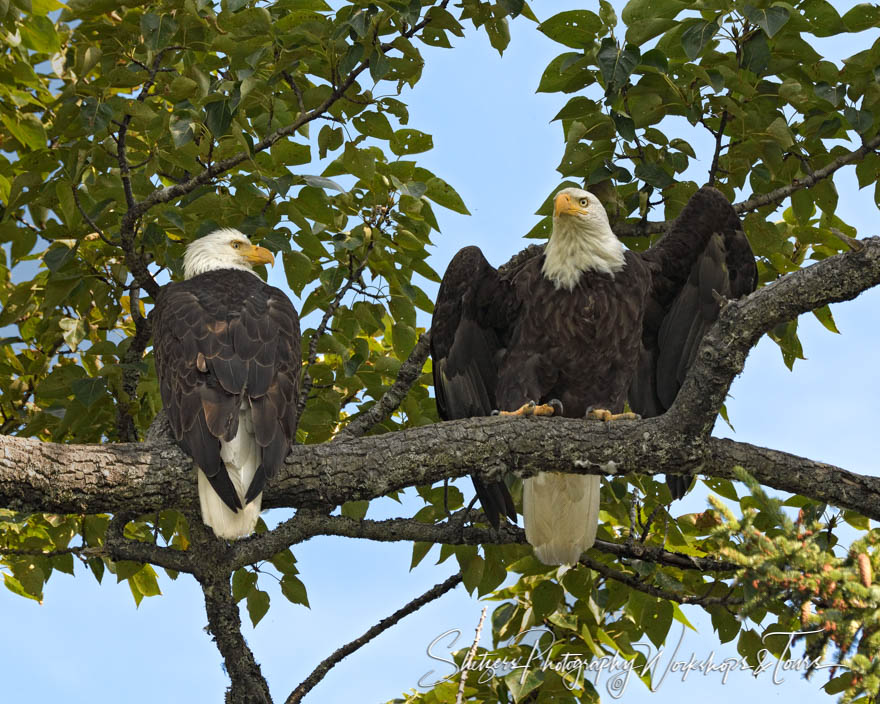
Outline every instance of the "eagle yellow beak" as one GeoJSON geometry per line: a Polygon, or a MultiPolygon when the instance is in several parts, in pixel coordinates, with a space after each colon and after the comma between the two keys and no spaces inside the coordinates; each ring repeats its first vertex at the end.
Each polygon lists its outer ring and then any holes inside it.
{"type": "Polygon", "coordinates": [[[574,215],[584,213],[585,209],[580,206],[572,200],[570,194],[562,192],[556,196],[554,204],[554,216],[557,217],[561,215],[574,215]]]}
{"type": "Polygon", "coordinates": [[[242,254],[249,262],[255,265],[264,264],[274,265],[274,256],[269,250],[263,247],[251,245],[250,249],[246,249],[242,254]]]}

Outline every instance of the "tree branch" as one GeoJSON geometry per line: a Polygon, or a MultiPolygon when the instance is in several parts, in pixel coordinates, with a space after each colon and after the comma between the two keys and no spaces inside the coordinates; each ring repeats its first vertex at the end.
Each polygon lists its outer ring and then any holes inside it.
{"type": "MultiPolygon", "coordinates": [[[[861,147],[838,157],[822,168],[817,170],[801,179],[794,180],[791,184],[763,194],[756,194],[744,201],[734,204],[735,211],[740,215],[757,210],[762,207],[778,203],[795,192],[813,186],[821,180],[828,177],[844,166],[860,160],[869,153],[880,147],[880,134],[863,143],[861,147]]],[[[633,223],[618,223],[613,226],[613,230],[618,237],[636,237],[665,233],[671,226],[673,221],[641,221],[633,223]]]]}
{"type": "Polygon", "coordinates": [[[831,257],[772,282],[743,299],[728,301],[721,311],[718,320],[707,333],[697,353],[697,359],[678,394],[675,402],[666,414],[680,432],[703,436],[710,432],[733,379],[742,371],[747,354],[763,334],[780,323],[794,319],[799,315],[827,304],[853,299],[866,289],[880,284],[880,237],[861,240],[865,247],[831,257]]]}
{"type": "MultiPolygon", "coordinates": [[[[232,569],[269,559],[281,550],[319,535],[364,539],[385,542],[425,542],[450,545],[523,544],[527,543],[524,530],[507,522],[495,530],[474,525],[472,521],[485,521],[480,511],[459,511],[444,522],[432,524],[413,519],[359,520],[307,511],[302,511],[270,532],[238,541],[231,546],[228,558],[232,569]]],[[[595,549],[623,560],[640,560],[685,570],[719,573],[739,571],[740,565],[726,561],[671,552],[660,547],[628,542],[620,543],[596,540],[595,549]]]]}
{"type": "MultiPolygon", "coordinates": [[[[523,477],[547,470],[582,473],[705,474],[730,478],[734,464],[741,464],[765,485],[826,501],[880,520],[880,479],[861,476],[794,456],[736,443],[736,453],[706,437],[733,377],[741,371],[747,352],[764,331],[807,310],[852,297],[880,282],[880,238],[862,240],[864,248],[831,257],[770,284],[745,299],[728,304],[706,336],[674,407],[658,418],[612,424],[561,418],[540,419],[478,418],[443,423],[349,441],[295,447],[279,477],[267,488],[263,505],[315,508],[384,495],[393,490],[476,473],[491,482],[508,469],[523,477]],[[791,480],[793,466],[815,468],[797,480],[791,480]],[[827,481],[815,481],[820,470],[827,481]]],[[[197,502],[190,459],[168,440],[137,445],[125,444],[99,446],[60,445],[15,437],[0,437],[0,503],[15,509],[65,513],[114,513],[124,509],[144,513],[171,506],[195,508],[197,502]]]]}
{"type": "Polygon", "coordinates": [[[137,401],[137,386],[140,376],[140,366],[145,351],[149,344],[152,332],[152,325],[150,319],[141,315],[139,304],[139,288],[133,284],[129,290],[129,306],[132,318],[135,324],[135,335],[131,340],[121,360],[122,374],[122,389],[123,397],[117,399],[116,410],[116,428],[119,439],[124,442],[133,442],[138,440],[138,435],[133,416],[130,406],[137,401]]]}
{"type": "Polygon", "coordinates": [[[760,195],[754,195],[749,199],[733,206],[738,214],[754,211],[766,205],[776,204],[796,191],[813,186],[822,179],[826,178],[845,165],[858,161],[871,152],[880,147],[880,135],[876,135],[872,139],[865,141],[861,147],[837,158],[824,167],[815,171],[801,179],[794,180],[791,184],[760,195]]]}
{"type": "MultiPolygon", "coordinates": [[[[190,193],[196,189],[251,158],[256,154],[269,148],[281,139],[293,134],[304,125],[321,117],[355,82],[358,76],[370,66],[369,58],[356,66],[322,103],[312,110],[301,114],[290,124],[276,130],[254,145],[250,152],[244,151],[210,165],[197,175],[181,183],[157,189],[136,205],[126,216],[131,218],[132,223],[157,204],[165,203],[190,193]]],[[[406,38],[410,38],[429,24],[430,20],[425,18],[402,34],[406,38]]],[[[396,47],[389,43],[382,43],[379,48],[384,52],[396,47]]],[[[448,4],[449,0],[443,0],[438,7],[445,8],[448,4]]]]}
{"type": "Polygon", "coordinates": [[[406,361],[400,367],[397,378],[393,384],[376,403],[364,412],[355,416],[340,432],[335,439],[340,440],[348,440],[360,437],[377,424],[388,418],[399,406],[415,382],[420,376],[423,367],[430,351],[430,330],[420,335],[419,339],[406,361]]]}
{"type": "Polygon", "coordinates": [[[268,686],[259,665],[256,661],[241,632],[241,623],[239,609],[233,598],[228,574],[224,570],[222,573],[203,578],[200,581],[204,595],[210,631],[224,659],[226,669],[231,681],[231,686],[227,700],[235,704],[271,704],[272,700],[268,686]]]}
{"type": "Polygon", "coordinates": [[[681,594],[662,589],[646,582],[634,575],[616,570],[601,562],[584,555],[580,558],[580,563],[608,578],[649,595],[683,604],[700,605],[729,605],[742,603],[741,599],[735,600],[728,596],[712,596],[711,592],[715,585],[709,584],[707,593],[701,597],[681,594]]]}
{"type": "Polygon", "coordinates": [[[308,692],[322,680],[329,670],[346,657],[365,645],[377,636],[400,621],[409,614],[413,613],[428,603],[440,597],[458,585],[462,580],[461,574],[457,574],[436,585],[389,616],[367,630],[364,634],[340,648],[320,663],[306,679],[296,687],[287,699],[285,704],[298,704],[308,692]]]}
{"type": "Polygon", "coordinates": [[[301,417],[306,406],[313,383],[310,370],[317,360],[317,349],[320,339],[326,332],[331,319],[338,309],[344,297],[359,280],[369,261],[369,255],[373,247],[372,239],[367,248],[363,261],[355,268],[351,259],[349,261],[349,273],[346,283],[339,289],[331,302],[327,307],[318,326],[313,332],[310,339],[307,358],[297,410],[297,418],[301,417]]]}

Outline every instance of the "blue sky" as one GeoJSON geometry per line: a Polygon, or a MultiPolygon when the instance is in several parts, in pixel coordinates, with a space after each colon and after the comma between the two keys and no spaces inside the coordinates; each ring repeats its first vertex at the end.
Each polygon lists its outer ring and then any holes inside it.
{"type": "MultiPolygon", "coordinates": [[[[527,244],[520,238],[535,222],[534,210],[559,181],[555,168],[562,154],[561,129],[549,119],[563,106],[565,97],[533,93],[545,65],[564,48],[546,39],[526,20],[512,25],[513,41],[502,59],[483,36],[472,32],[451,51],[425,49],[426,73],[416,89],[403,95],[411,114],[410,126],[433,134],[435,149],[419,161],[455,186],[473,213],[469,218],[438,209],[441,233],[430,261],[440,273],[460,246],[477,243],[496,266],[527,244]]],[[[206,623],[201,592],[191,578],[161,579],[163,597],[144,600],[136,610],[127,585],[115,585],[110,574],[100,588],[86,571],[79,569],[77,579],[56,573],[47,586],[42,606],[2,591],[0,599],[6,637],[0,640],[0,687],[13,700],[27,692],[30,700],[155,702],[183,700],[220,702],[227,683],[218,651],[203,629],[206,623]]],[[[872,353],[878,342],[880,295],[876,289],[833,309],[842,336],[831,335],[810,316],[802,317],[802,338],[807,358],[788,372],[774,343],[763,340],[749,357],[744,374],[735,383],[728,407],[738,440],[774,447],[867,473],[875,473],[878,442],[875,414],[880,378],[872,353]]],[[[294,548],[313,609],[290,605],[270,583],[273,607],[258,627],[245,632],[277,699],[282,701],[320,660],[404,603],[456,571],[452,562],[432,567],[430,557],[410,573],[410,545],[319,538],[294,548]]],[[[424,673],[437,666],[424,653],[429,642],[449,628],[460,628],[469,641],[483,605],[459,588],[410,617],[333,670],[305,701],[383,702],[413,687],[424,673]]],[[[716,676],[680,684],[668,680],[649,701],[660,704],[686,697],[711,697],[715,703],[743,701],[748,695],[767,700],[829,701],[818,689],[824,678],[805,683],[790,676],[783,686],[737,673],[724,686],[716,676]]],[[[841,196],[838,213],[864,236],[876,235],[877,210],[869,189],[859,192],[850,168],[835,178],[841,196]]],[[[686,611],[701,631],[687,635],[679,655],[736,654],[731,647],[719,647],[707,621],[694,609],[686,611]]],[[[542,19],[562,10],[593,5],[592,1],[546,0],[532,5],[542,19]]],[[[683,513],[704,508],[705,493],[695,492],[674,508],[683,513]]],[[[643,702],[648,695],[640,684],[633,682],[620,701],[643,702]]],[[[856,48],[824,45],[818,51],[853,53],[856,48]]],[[[283,270],[276,266],[272,282],[283,285],[283,270]]],[[[842,11],[856,3],[834,2],[842,11]]],[[[716,434],[732,435],[722,423],[716,434]]],[[[384,503],[369,515],[382,516],[384,503]]]]}

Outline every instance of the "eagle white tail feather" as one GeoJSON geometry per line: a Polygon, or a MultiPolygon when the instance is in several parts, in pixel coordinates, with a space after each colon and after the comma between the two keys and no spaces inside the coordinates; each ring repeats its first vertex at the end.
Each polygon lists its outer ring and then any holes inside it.
{"type": "Polygon", "coordinates": [[[240,410],[238,431],[234,439],[228,442],[221,441],[221,456],[229,476],[244,508],[236,512],[232,511],[215,492],[204,473],[198,469],[198,488],[203,522],[211,528],[217,537],[230,540],[248,536],[253,532],[260,514],[262,493],[246,506],[244,498],[261,461],[261,450],[256,441],[254,432],[250,406],[244,401],[240,410]]]}
{"type": "Polygon", "coordinates": [[[593,545],[597,532],[601,480],[599,476],[556,473],[542,473],[524,480],[523,509],[526,536],[540,561],[548,565],[576,564],[582,553],[593,545]]]}

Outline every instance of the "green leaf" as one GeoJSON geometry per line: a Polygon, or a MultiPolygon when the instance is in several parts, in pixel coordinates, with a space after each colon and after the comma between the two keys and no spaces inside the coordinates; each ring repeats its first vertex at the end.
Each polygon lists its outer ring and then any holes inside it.
{"type": "Polygon", "coordinates": [[[833,333],[839,334],[839,330],[836,326],[829,306],[825,305],[812,311],[814,315],[826,329],[833,333]]]}
{"type": "Polygon", "coordinates": [[[280,584],[282,593],[291,603],[304,605],[310,609],[306,588],[303,582],[295,576],[291,574],[287,574],[283,576],[280,584]]]}
{"type": "Polygon", "coordinates": [[[399,156],[424,152],[433,148],[433,141],[431,135],[419,131],[414,129],[405,128],[395,131],[390,141],[390,148],[393,153],[399,156]]]}
{"type": "Polygon", "coordinates": [[[835,212],[838,201],[838,194],[832,178],[825,178],[814,185],[811,189],[816,203],[826,215],[831,215],[835,212]]]}
{"type": "Polygon", "coordinates": [[[162,594],[158,584],[156,573],[151,565],[144,565],[143,568],[130,578],[134,583],[140,593],[144,596],[157,596],[162,594]]]}
{"type": "Polygon", "coordinates": [[[336,182],[328,178],[312,175],[304,175],[302,178],[308,185],[316,188],[336,190],[346,194],[346,190],[336,182]]]}
{"type": "Polygon", "coordinates": [[[859,3],[843,15],[842,20],[843,24],[847,31],[852,32],[859,32],[880,26],[880,6],[869,3],[859,3]]]}
{"type": "Polygon", "coordinates": [[[39,596],[32,594],[25,590],[21,583],[14,577],[4,572],[3,575],[5,587],[19,596],[21,596],[39,601],[41,600],[39,596]]]}
{"type": "Polygon", "coordinates": [[[71,350],[76,351],[79,343],[85,338],[86,332],[85,322],[80,318],[62,318],[59,322],[59,326],[62,331],[62,335],[64,340],[71,350]]]}
{"type": "Polygon", "coordinates": [[[410,571],[418,565],[428,553],[434,545],[434,543],[417,541],[413,543],[413,550],[410,568],[410,571]]]}
{"type": "Polygon", "coordinates": [[[103,377],[96,377],[90,378],[77,379],[72,382],[71,387],[75,399],[81,403],[87,408],[105,396],[107,388],[106,381],[103,377]]]}
{"type": "Polygon", "coordinates": [[[618,22],[617,15],[611,3],[607,0],[600,0],[600,10],[599,15],[602,22],[606,27],[615,28],[618,22]]]}
{"type": "Polygon", "coordinates": [[[716,22],[708,22],[699,20],[689,26],[683,33],[681,37],[681,44],[688,58],[693,61],[700,55],[705,47],[718,31],[719,27],[716,22]]]}
{"type": "Polygon", "coordinates": [[[270,604],[270,598],[268,593],[257,589],[253,589],[247,594],[246,603],[249,616],[254,627],[259,623],[268,611],[270,604]]]}
{"type": "Polygon", "coordinates": [[[710,614],[713,627],[716,632],[721,643],[726,643],[731,641],[739,633],[741,625],[735,614],[731,613],[727,609],[716,607],[712,607],[708,609],[710,614]]]}
{"type": "Polygon", "coordinates": [[[304,288],[312,280],[312,262],[308,257],[298,250],[293,250],[284,253],[283,258],[284,269],[288,285],[295,295],[300,296],[304,288]]]}
{"type": "Polygon", "coordinates": [[[271,153],[276,164],[287,166],[292,166],[309,163],[311,162],[311,153],[309,145],[296,142],[291,138],[279,140],[272,148],[271,153]]]}
{"type": "Polygon", "coordinates": [[[545,679],[545,674],[539,667],[533,668],[526,668],[525,672],[518,669],[504,676],[504,683],[512,696],[515,704],[526,701],[529,694],[542,685],[545,679]]]}
{"type": "Polygon", "coordinates": [[[765,32],[768,37],[773,37],[787,22],[790,16],[789,10],[781,6],[774,6],[762,9],[757,9],[747,4],[744,8],[744,12],[747,18],[753,23],[759,26],[765,32]]]}
{"type": "Polygon", "coordinates": [[[245,598],[255,587],[258,579],[257,574],[244,568],[240,568],[234,572],[232,579],[232,591],[233,597],[236,603],[245,598]]]}
{"type": "Polygon", "coordinates": [[[369,505],[369,501],[363,500],[345,502],[342,506],[341,511],[342,515],[352,519],[360,521],[366,516],[369,505]]]}
{"type": "Polygon", "coordinates": [[[873,115],[870,110],[862,109],[858,109],[846,106],[843,111],[846,119],[853,128],[860,134],[865,134],[870,130],[873,124],[873,115]]]}
{"type": "Polygon", "coordinates": [[[555,611],[559,606],[563,599],[563,590],[558,583],[548,580],[538,583],[537,587],[533,590],[531,599],[536,618],[539,620],[546,617],[555,611]]]}
{"type": "Polygon", "coordinates": [[[41,149],[46,146],[47,138],[45,130],[43,126],[37,118],[32,115],[17,113],[14,117],[9,116],[5,113],[0,113],[0,119],[15,139],[27,148],[35,150],[41,149]]]}
{"type": "Polygon", "coordinates": [[[384,114],[376,112],[369,111],[359,114],[353,118],[352,123],[359,132],[367,136],[375,137],[381,139],[392,139],[394,132],[388,119],[384,114]]]}
{"type": "Polygon", "coordinates": [[[432,177],[427,181],[426,186],[425,196],[439,205],[459,213],[467,215],[470,214],[463,201],[456,191],[447,183],[438,177],[432,177]]]}
{"type": "Polygon", "coordinates": [[[635,168],[634,173],[636,177],[641,179],[647,183],[661,189],[672,185],[674,182],[671,176],[658,163],[640,162],[635,168]]]}
{"type": "Polygon", "coordinates": [[[482,557],[478,556],[474,556],[462,565],[462,577],[463,583],[468,593],[473,593],[478,586],[482,578],[483,573],[484,561],[482,557]]]}
{"type": "Polygon", "coordinates": [[[169,44],[171,39],[176,32],[178,28],[176,21],[169,15],[164,14],[160,16],[153,13],[147,13],[142,15],[140,25],[144,43],[148,49],[154,51],[163,48],[169,44]]]}
{"type": "Polygon", "coordinates": [[[601,48],[597,54],[597,61],[606,84],[606,88],[609,93],[618,91],[627,81],[631,73],[638,63],[640,54],[638,48],[633,46],[628,46],[623,50],[619,49],[615,40],[607,37],[602,40],[601,48]]]}
{"type": "Polygon", "coordinates": [[[215,137],[220,137],[226,134],[232,122],[233,116],[228,100],[223,100],[210,103],[205,106],[206,117],[205,124],[215,137]]]}
{"type": "Polygon", "coordinates": [[[510,41],[510,32],[507,17],[492,16],[485,24],[485,29],[489,38],[491,46],[497,50],[502,55],[510,41]]]}
{"type": "Polygon", "coordinates": [[[828,82],[820,81],[814,87],[814,92],[816,96],[831,103],[835,107],[842,101],[846,93],[846,87],[842,85],[832,86],[828,82]]]}
{"type": "Polygon", "coordinates": [[[41,53],[52,54],[59,51],[61,44],[52,21],[48,17],[32,16],[25,22],[17,25],[18,29],[21,33],[22,42],[27,47],[41,53]]]}
{"type": "Polygon", "coordinates": [[[551,39],[564,45],[575,48],[585,48],[603,29],[602,21],[598,15],[588,10],[569,10],[552,16],[538,26],[540,31],[551,39]]]}
{"type": "Polygon", "coordinates": [[[169,125],[169,128],[174,146],[178,148],[183,146],[193,140],[194,134],[192,123],[190,119],[176,115],[172,115],[169,125]]]}
{"type": "Polygon", "coordinates": [[[387,57],[383,54],[381,50],[377,49],[375,54],[370,58],[369,69],[372,80],[377,83],[385,77],[391,69],[391,65],[387,57]]]}
{"type": "Polygon", "coordinates": [[[627,42],[640,46],[649,40],[665,32],[677,23],[674,18],[683,9],[687,8],[692,4],[684,0],[629,0],[624,7],[621,14],[621,18],[627,27],[626,36],[627,42]]]}

